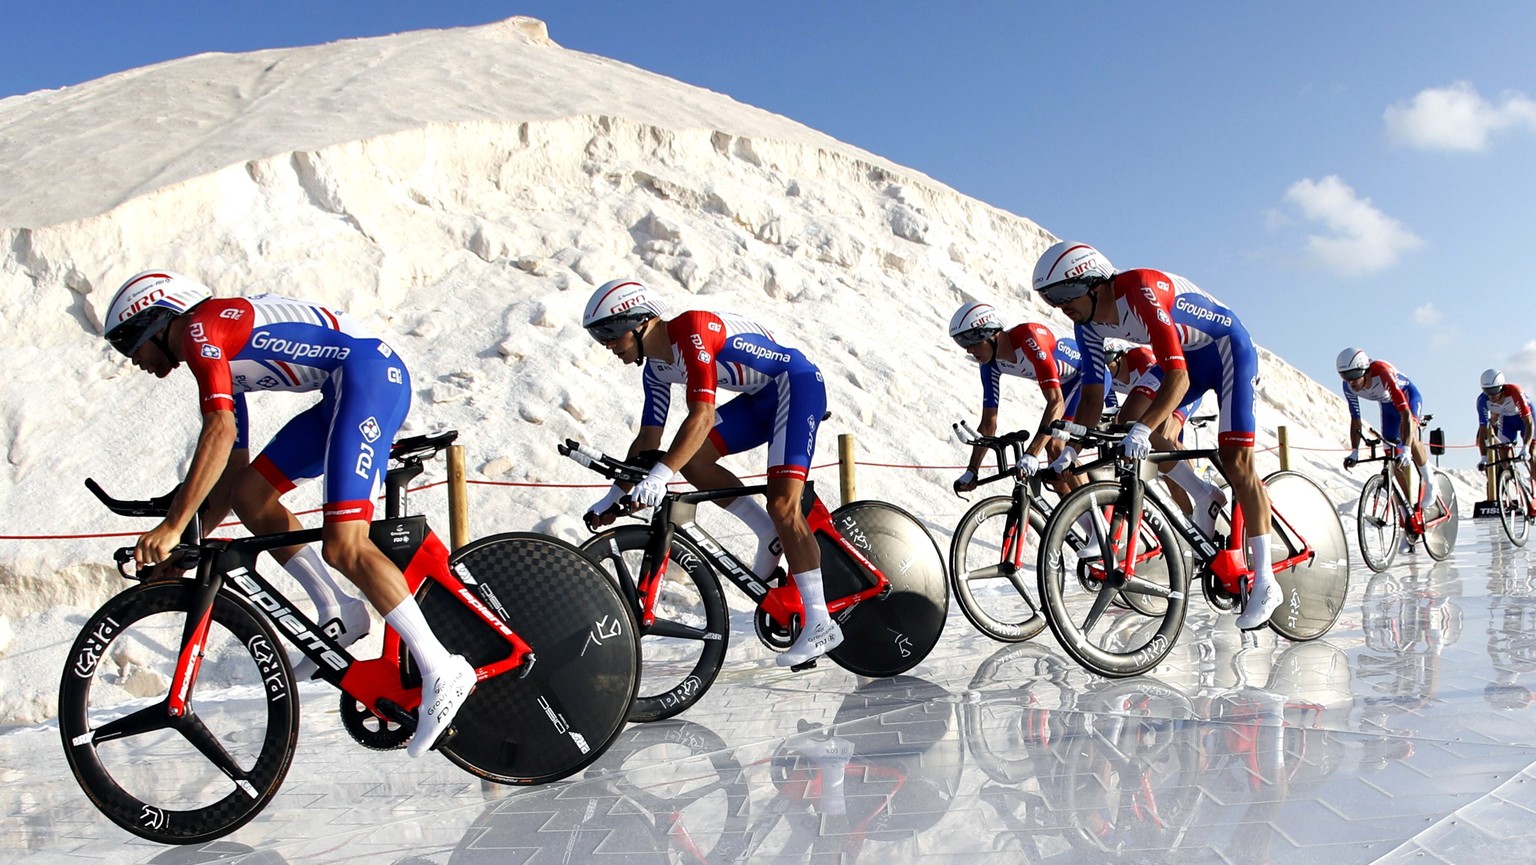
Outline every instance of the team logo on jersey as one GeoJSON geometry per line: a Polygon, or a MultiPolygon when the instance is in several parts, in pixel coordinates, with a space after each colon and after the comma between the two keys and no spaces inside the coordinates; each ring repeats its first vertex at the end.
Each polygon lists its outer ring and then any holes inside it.
{"type": "Polygon", "coordinates": [[[359,430],[367,442],[371,443],[377,441],[381,435],[381,429],[375,417],[371,416],[359,425],[359,430]]]}
{"type": "Polygon", "coordinates": [[[697,357],[700,363],[711,363],[712,358],[709,352],[700,350],[698,353],[697,357]]]}
{"type": "Polygon", "coordinates": [[[1170,320],[1165,310],[1158,308],[1156,316],[1159,322],[1165,325],[1171,324],[1170,320]]]}
{"type": "Polygon", "coordinates": [[[713,332],[720,332],[723,330],[722,325],[718,322],[710,322],[706,325],[708,329],[713,332]]]}
{"type": "Polygon", "coordinates": [[[206,342],[205,330],[203,322],[194,322],[188,329],[188,334],[190,338],[197,342],[206,342]]]}
{"type": "Polygon", "coordinates": [[[257,386],[261,388],[268,389],[275,387],[279,384],[279,380],[273,376],[267,375],[257,381],[257,386]]]}
{"type": "Polygon", "coordinates": [[[244,316],[244,310],[239,308],[228,308],[220,312],[219,318],[234,320],[238,320],[244,316]]]}
{"type": "Polygon", "coordinates": [[[234,380],[235,384],[242,388],[248,387],[248,379],[246,375],[241,374],[234,376],[234,380]]]}
{"type": "Polygon", "coordinates": [[[219,359],[223,356],[221,350],[216,346],[209,344],[204,344],[201,349],[201,356],[205,358],[214,359],[219,359]]]}
{"type": "Polygon", "coordinates": [[[394,384],[403,384],[403,375],[401,370],[396,367],[389,367],[387,374],[388,381],[394,384]]]}

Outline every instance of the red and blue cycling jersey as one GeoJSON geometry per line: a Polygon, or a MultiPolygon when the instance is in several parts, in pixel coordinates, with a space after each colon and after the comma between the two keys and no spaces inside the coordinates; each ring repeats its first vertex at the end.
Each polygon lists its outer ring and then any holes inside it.
{"type": "Polygon", "coordinates": [[[646,360],[643,376],[644,400],[641,425],[663,427],[670,408],[670,385],[683,384],[687,402],[715,404],[721,389],[742,394],[716,410],[716,422],[709,439],[722,456],[768,444],[768,476],[806,478],[814,451],[816,432],[826,411],[825,385],[821,372],[799,350],[781,345],[765,327],[741,316],[689,310],[666,323],[672,357],[646,360]]]}
{"type": "Polygon", "coordinates": [[[1511,383],[1507,383],[1500,388],[1498,393],[1491,397],[1484,393],[1479,395],[1477,402],[1479,425],[1490,427],[1502,442],[1513,442],[1525,436],[1527,419],[1533,417],[1531,404],[1522,387],[1511,383]]]}
{"type": "MultiPolygon", "coordinates": [[[[1043,392],[1051,388],[1058,388],[1066,399],[1065,418],[1071,420],[1079,402],[1083,377],[1082,358],[1075,341],[1070,338],[1059,338],[1043,324],[1027,322],[1007,330],[1008,343],[1012,348],[1011,358],[995,352],[993,359],[980,367],[984,408],[996,409],[1000,406],[1001,377],[1005,374],[1036,381],[1043,392]]],[[[1115,405],[1114,392],[1106,387],[1106,405],[1115,405]]]]}
{"type": "Polygon", "coordinates": [[[1116,337],[1150,347],[1161,370],[1185,369],[1189,374],[1189,386],[1185,401],[1208,390],[1217,391],[1220,416],[1219,443],[1225,445],[1252,447],[1255,433],[1254,393],[1258,375],[1258,358],[1248,333],[1234,312],[1184,277],[1150,269],[1137,269],[1117,273],[1110,281],[1116,318],[1112,323],[1090,321],[1076,326],[1076,338],[1086,364],[1103,366],[1103,340],[1116,337]]]}
{"type": "Polygon", "coordinates": [[[1388,362],[1381,360],[1371,362],[1364,377],[1359,380],[1360,386],[1357,390],[1350,381],[1343,381],[1341,387],[1348,404],[1352,420],[1361,419],[1359,400],[1363,398],[1382,404],[1380,431],[1385,440],[1395,442],[1402,441],[1400,412],[1406,411],[1415,422],[1421,415],[1422,406],[1420,392],[1411,381],[1388,362]]]}
{"type": "Polygon", "coordinates": [[[306,480],[325,475],[325,518],[329,520],[370,519],[393,437],[408,412],[411,393],[409,374],[398,356],[360,322],[343,312],[298,300],[268,294],[242,298],[210,299],[191,310],[182,338],[182,353],[198,384],[201,412],[230,411],[236,416],[236,449],[249,448],[245,394],[254,391],[321,391],[321,401],[286,423],[252,464],[281,494],[306,480]]]}

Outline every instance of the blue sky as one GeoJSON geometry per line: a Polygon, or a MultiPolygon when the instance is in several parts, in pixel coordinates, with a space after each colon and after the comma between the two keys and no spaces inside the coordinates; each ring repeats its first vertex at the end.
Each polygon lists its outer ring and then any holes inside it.
{"type": "Polygon", "coordinates": [[[1153,266],[1185,275],[1234,307],[1258,341],[1314,377],[1334,387],[1333,358],[1347,344],[1388,360],[1415,380],[1452,444],[1472,441],[1478,373],[1497,365],[1527,387],[1536,386],[1536,338],[1528,284],[1536,272],[1536,4],[1391,2],[1185,3],[871,2],[473,2],[469,0],[281,0],[240,4],[62,1],[18,5],[0,38],[0,96],[58,87],[192,53],[301,45],[423,28],[474,25],[524,13],[547,21],[553,39],[568,48],[609,56],[771,110],[928,175],[970,196],[1032,219],[1059,235],[1096,244],[1118,267],[1153,266]]]}

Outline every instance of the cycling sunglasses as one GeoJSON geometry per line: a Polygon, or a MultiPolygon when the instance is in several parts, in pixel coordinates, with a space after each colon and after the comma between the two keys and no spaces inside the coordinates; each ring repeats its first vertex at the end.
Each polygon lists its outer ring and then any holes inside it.
{"type": "Polygon", "coordinates": [[[955,335],[953,339],[962,349],[968,349],[984,343],[998,331],[994,328],[974,328],[955,335]]]}
{"type": "Polygon", "coordinates": [[[1494,387],[1483,387],[1482,390],[1485,396],[1492,397],[1498,396],[1502,390],[1502,386],[1498,386],[1494,387]]]}
{"type": "Polygon", "coordinates": [[[1354,381],[1365,377],[1368,371],[1367,369],[1352,369],[1339,372],[1341,376],[1345,381],[1354,381]]]}
{"type": "Polygon", "coordinates": [[[635,330],[646,317],[630,316],[620,316],[601,321],[587,327],[587,332],[598,342],[606,345],[620,338],[625,334],[635,330]]]}
{"type": "Polygon", "coordinates": [[[1054,307],[1058,307],[1087,294],[1098,280],[1082,280],[1068,280],[1052,284],[1038,290],[1039,295],[1049,304],[1054,307]]]}

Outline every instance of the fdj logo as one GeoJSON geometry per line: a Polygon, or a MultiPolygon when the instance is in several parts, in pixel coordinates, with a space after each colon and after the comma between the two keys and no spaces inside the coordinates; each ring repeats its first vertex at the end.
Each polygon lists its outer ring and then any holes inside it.
{"type": "Polygon", "coordinates": [[[361,444],[360,449],[355,468],[355,474],[360,477],[369,478],[373,477],[372,470],[374,458],[374,449],[367,444],[361,444]]]}
{"type": "Polygon", "coordinates": [[[381,429],[375,417],[371,416],[360,424],[359,429],[365,440],[370,443],[376,442],[381,437],[381,429]]]}
{"type": "Polygon", "coordinates": [[[387,377],[388,381],[394,384],[403,384],[403,375],[401,369],[394,367],[390,367],[388,370],[387,377]]]}

